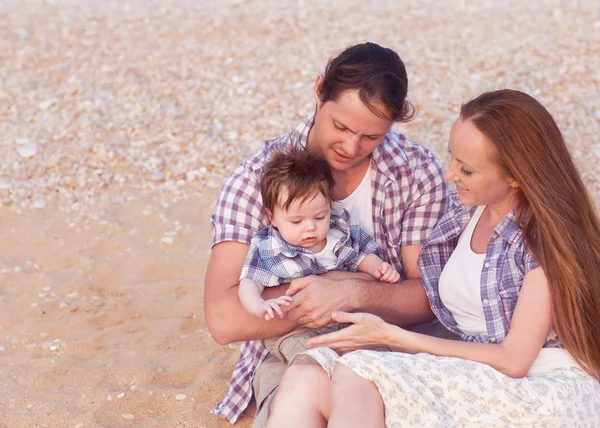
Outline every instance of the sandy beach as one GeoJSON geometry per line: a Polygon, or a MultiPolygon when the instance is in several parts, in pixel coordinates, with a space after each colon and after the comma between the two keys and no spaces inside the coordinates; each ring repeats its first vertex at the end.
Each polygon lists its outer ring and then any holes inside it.
{"type": "MultiPolygon", "coordinates": [[[[409,71],[409,99],[420,111],[414,122],[394,125],[410,138],[432,148],[445,163],[447,135],[462,102],[485,90],[507,87],[523,90],[537,97],[554,115],[598,207],[600,198],[600,3],[591,1],[434,1],[324,2],[305,0],[288,5],[274,0],[226,0],[218,2],[183,0],[7,0],[0,3],[0,427],[225,427],[230,425],[209,413],[227,389],[239,348],[215,344],[206,327],[203,309],[203,282],[211,244],[209,219],[219,187],[230,170],[265,139],[287,131],[313,112],[312,87],[327,60],[348,45],[371,40],[398,51],[409,71]]],[[[251,408],[235,426],[249,427],[253,416],[251,408]]]]}

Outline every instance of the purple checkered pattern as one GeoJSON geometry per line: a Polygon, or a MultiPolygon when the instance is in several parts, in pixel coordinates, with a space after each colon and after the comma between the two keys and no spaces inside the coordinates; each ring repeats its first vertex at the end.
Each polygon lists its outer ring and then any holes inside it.
{"type": "MultiPolygon", "coordinates": [[[[291,282],[292,279],[321,274],[329,270],[320,264],[314,254],[305,248],[294,246],[286,242],[275,227],[270,225],[254,235],[241,275],[240,279],[250,279],[266,287],[274,286],[291,282]]],[[[359,264],[367,254],[377,253],[378,247],[374,240],[358,225],[350,225],[350,215],[345,209],[341,215],[331,215],[330,228],[341,231],[344,235],[334,248],[338,256],[336,266],[332,269],[352,271],[357,271],[359,264]]]]}
{"type": "MultiPolygon", "coordinates": [[[[443,171],[439,161],[434,154],[422,146],[409,140],[403,135],[391,130],[372,154],[371,165],[372,173],[372,215],[374,226],[374,238],[381,251],[379,255],[383,260],[393,265],[405,279],[401,256],[401,247],[422,244],[441,216],[446,202],[447,187],[442,177],[443,171]]],[[[254,234],[268,225],[268,220],[263,211],[259,185],[262,168],[272,152],[292,145],[307,146],[308,133],[314,121],[310,117],[291,132],[266,141],[262,149],[242,162],[226,181],[217,200],[215,213],[211,218],[213,234],[213,245],[226,241],[234,241],[250,244],[254,234]]],[[[247,358],[238,362],[234,371],[230,388],[223,400],[215,407],[214,412],[232,423],[236,422],[252,397],[251,382],[255,371],[262,358],[247,358]]],[[[250,349],[254,349],[257,355],[267,355],[259,340],[246,345],[250,349]]]]}
{"type": "MultiPolygon", "coordinates": [[[[522,232],[517,224],[514,210],[509,213],[496,227],[488,243],[481,279],[481,295],[487,329],[487,335],[467,335],[460,330],[450,311],[444,306],[440,298],[438,284],[441,272],[457,245],[459,237],[477,208],[464,206],[453,194],[451,205],[421,249],[418,264],[422,276],[422,280],[429,299],[432,310],[442,324],[459,336],[461,340],[484,343],[501,343],[508,333],[512,317],[525,274],[539,265],[525,243],[522,232]]],[[[551,332],[544,347],[558,347],[559,343],[555,333],[551,332]]]]}

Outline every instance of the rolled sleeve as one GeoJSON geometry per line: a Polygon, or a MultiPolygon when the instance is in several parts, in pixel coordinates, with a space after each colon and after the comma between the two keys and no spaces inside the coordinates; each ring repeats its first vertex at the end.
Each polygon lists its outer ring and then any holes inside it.
{"type": "Polygon", "coordinates": [[[222,188],[216,203],[215,213],[211,216],[212,238],[212,246],[224,241],[232,241],[250,244],[252,237],[256,232],[267,224],[266,217],[262,210],[262,200],[257,175],[252,171],[246,169],[241,164],[226,181],[222,188]]]}

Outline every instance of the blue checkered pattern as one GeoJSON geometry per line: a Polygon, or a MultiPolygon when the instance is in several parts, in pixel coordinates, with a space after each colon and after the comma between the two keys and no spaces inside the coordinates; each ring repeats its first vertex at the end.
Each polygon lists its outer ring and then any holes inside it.
{"type": "MultiPolygon", "coordinates": [[[[285,283],[289,283],[292,279],[324,273],[328,270],[319,263],[314,254],[304,248],[291,245],[284,240],[278,230],[270,224],[254,236],[241,274],[240,279],[250,279],[266,287],[275,286],[285,283]]],[[[341,215],[331,215],[330,228],[340,230],[345,235],[334,247],[334,252],[338,256],[336,265],[333,269],[352,271],[357,271],[360,263],[366,255],[378,252],[378,247],[374,240],[358,225],[350,223],[350,215],[345,209],[341,215]]]]}
{"type": "MultiPolygon", "coordinates": [[[[525,274],[539,265],[528,248],[516,221],[515,210],[511,211],[496,227],[488,243],[481,279],[481,295],[487,329],[487,335],[467,335],[460,330],[450,311],[444,306],[440,298],[438,285],[441,272],[457,245],[459,237],[477,208],[464,206],[454,194],[449,209],[442,218],[421,249],[418,265],[422,276],[422,280],[429,299],[432,310],[439,320],[451,331],[460,336],[461,340],[484,343],[501,343],[508,333],[512,317],[525,274]]],[[[544,347],[558,347],[559,343],[555,333],[551,332],[544,347]]]]}

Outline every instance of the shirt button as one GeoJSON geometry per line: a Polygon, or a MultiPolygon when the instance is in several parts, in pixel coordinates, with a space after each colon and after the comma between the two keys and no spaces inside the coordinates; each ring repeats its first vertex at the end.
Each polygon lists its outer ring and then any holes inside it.
{"type": "Polygon", "coordinates": [[[488,305],[489,304],[489,300],[486,298],[484,299],[482,300],[484,301],[482,301],[484,305],[488,305]]]}
{"type": "Polygon", "coordinates": [[[491,342],[496,342],[496,337],[493,336],[489,338],[491,342]]]}
{"type": "Polygon", "coordinates": [[[484,266],[487,268],[491,267],[490,266],[490,263],[488,262],[486,262],[484,266]]]}

